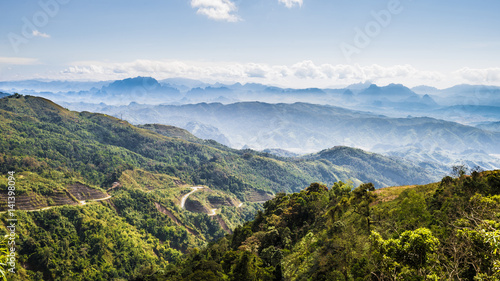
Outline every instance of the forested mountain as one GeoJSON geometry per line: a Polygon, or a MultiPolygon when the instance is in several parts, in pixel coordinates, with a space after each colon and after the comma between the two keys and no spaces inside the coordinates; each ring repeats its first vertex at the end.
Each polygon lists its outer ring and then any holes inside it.
{"type": "MultiPolygon", "coordinates": [[[[15,94],[0,100],[0,167],[1,171],[0,188],[7,190],[8,172],[15,171],[16,187],[16,209],[29,210],[34,212],[17,211],[19,238],[16,244],[18,256],[16,271],[22,280],[108,280],[141,276],[147,272],[165,269],[169,263],[174,262],[189,248],[202,246],[209,241],[214,241],[252,217],[261,206],[259,202],[268,200],[280,192],[295,192],[312,182],[332,183],[339,181],[351,181],[356,185],[368,179],[380,187],[394,184],[413,183],[418,184],[431,181],[423,169],[359,150],[341,148],[342,156],[334,161],[332,157],[286,158],[249,150],[236,150],[212,141],[202,140],[179,128],[157,125],[134,126],[122,120],[103,114],[69,111],[46,99],[15,94]],[[196,185],[205,187],[191,195],[186,201],[186,211],[181,205],[181,199],[196,185]],[[383,175],[371,172],[382,167],[397,171],[395,175],[383,175]],[[363,159],[365,171],[354,171],[358,159],[363,159]]],[[[2,194],[0,209],[8,210],[6,195],[2,194]]],[[[8,213],[1,215],[5,225],[8,213]]]]}
{"type": "Polygon", "coordinates": [[[148,272],[141,280],[313,280],[317,281],[346,280],[498,280],[500,276],[499,264],[500,260],[499,220],[500,204],[500,171],[477,173],[467,176],[458,170],[460,178],[444,177],[441,182],[420,186],[406,186],[375,190],[371,184],[364,184],[356,188],[340,182],[336,183],[329,189],[324,185],[314,183],[299,193],[289,194],[280,193],[273,199],[264,204],[264,210],[259,212],[255,219],[235,229],[233,234],[225,237],[203,249],[196,249],[175,265],[160,273],[148,272]]]}

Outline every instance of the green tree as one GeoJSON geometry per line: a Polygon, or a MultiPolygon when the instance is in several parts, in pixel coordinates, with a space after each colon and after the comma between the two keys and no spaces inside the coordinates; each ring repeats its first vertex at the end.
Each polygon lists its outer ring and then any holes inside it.
{"type": "Polygon", "coordinates": [[[425,228],[420,228],[413,231],[409,230],[402,233],[398,239],[392,239],[384,240],[379,233],[373,231],[370,237],[372,248],[371,252],[373,265],[376,269],[374,275],[379,277],[383,281],[387,279],[394,280],[401,278],[405,279],[417,276],[423,277],[435,274],[433,267],[437,259],[434,255],[440,244],[439,240],[435,237],[429,229],[425,228]]]}
{"type": "Polygon", "coordinates": [[[353,211],[362,217],[366,222],[366,228],[369,232],[371,227],[370,214],[370,204],[375,201],[376,195],[372,192],[376,190],[372,183],[367,183],[361,185],[353,190],[351,193],[352,195],[350,200],[350,204],[354,207],[353,211]]]}

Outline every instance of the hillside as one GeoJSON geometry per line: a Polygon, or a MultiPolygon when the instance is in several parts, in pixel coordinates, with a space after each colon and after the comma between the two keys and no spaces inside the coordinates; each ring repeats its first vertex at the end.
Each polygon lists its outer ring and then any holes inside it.
{"type": "Polygon", "coordinates": [[[486,130],[488,130],[496,132],[500,132],[500,122],[487,122],[479,124],[478,123],[477,127],[486,130]]]}
{"type": "MultiPolygon", "coordinates": [[[[33,211],[16,211],[23,232],[18,241],[19,262],[16,269],[23,280],[85,279],[92,280],[109,280],[113,278],[130,278],[141,275],[143,271],[165,269],[169,263],[177,261],[189,248],[200,247],[229,233],[237,226],[252,218],[257,210],[261,209],[261,202],[269,199],[279,192],[294,192],[311,182],[352,181],[359,184],[362,178],[372,179],[379,187],[400,181],[418,183],[430,181],[422,169],[419,178],[381,177],[368,171],[362,173],[354,172],[340,163],[333,164],[325,159],[284,158],[250,150],[235,150],[212,141],[200,140],[182,129],[158,125],[136,127],[125,121],[103,114],[69,111],[46,99],[28,96],[14,95],[0,100],[0,132],[4,137],[0,139],[0,187],[6,190],[8,181],[6,172],[15,171],[17,204],[16,209],[33,211]],[[188,211],[180,207],[180,200],[194,185],[207,187],[191,196],[188,211]]],[[[401,166],[398,175],[411,174],[409,170],[419,171],[417,166],[401,166]]],[[[367,161],[387,161],[380,155],[381,159],[367,159],[367,161]]],[[[0,207],[4,212],[7,208],[4,200],[0,207]]]]}
{"type": "Polygon", "coordinates": [[[334,148],[321,151],[317,153],[309,155],[303,157],[304,159],[325,160],[334,165],[342,166],[344,168],[353,172],[356,178],[360,180],[360,184],[364,182],[371,182],[376,186],[388,186],[384,183],[390,182],[390,186],[398,185],[398,182],[402,182],[406,181],[418,184],[423,184],[423,182],[419,182],[420,174],[422,169],[413,170],[415,166],[404,161],[400,158],[393,158],[385,157],[379,154],[366,152],[360,149],[355,149],[347,147],[334,147],[334,148]],[[376,178],[369,179],[364,177],[364,173],[372,175],[377,175],[376,178]],[[400,174],[402,167],[405,170],[405,174],[400,174]]]}
{"type": "Polygon", "coordinates": [[[235,229],[234,234],[225,237],[201,250],[195,249],[180,262],[168,268],[166,273],[151,273],[140,280],[326,280],[498,280],[500,273],[498,266],[500,259],[499,247],[500,171],[478,173],[474,171],[470,177],[464,175],[459,178],[446,177],[440,182],[426,185],[397,187],[374,190],[372,184],[364,184],[357,188],[338,182],[329,189],[324,185],[314,183],[299,193],[278,195],[264,204],[264,210],[259,212],[255,219],[235,229]]]}

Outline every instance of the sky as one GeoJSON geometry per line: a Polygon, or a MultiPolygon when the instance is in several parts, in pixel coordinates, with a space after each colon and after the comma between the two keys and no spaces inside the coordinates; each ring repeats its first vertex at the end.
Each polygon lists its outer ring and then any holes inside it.
{"type": "Polygon", "coordinates": [[[443,88],[458,84],[473,84],[500,85],[500,1],[495,0],[281,0],[22,0],[0,0],[0,81],[22,80],[27,79],[97,81],[120,79],[139,76],[149,76],[159,79],[178,77],[196,79],[208,82],[251,82],[296,88],[344,86],[355,83],[372,82],[381,85],[399,83],[409,86],[427,85],[443,88]]]}

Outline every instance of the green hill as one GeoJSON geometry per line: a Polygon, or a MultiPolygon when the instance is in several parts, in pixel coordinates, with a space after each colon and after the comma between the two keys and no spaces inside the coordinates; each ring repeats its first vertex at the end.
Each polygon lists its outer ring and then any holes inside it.
{"type": "Polygon", "coordinates": [[[353,177],[359,179],[360,183],[365,182],[372,182],[376,187],[385,186],[391,186],[398,185],[405,182],[408,183],[421,184],[429,182],[431,180],[422,181],[421,177],[422,169],[415,169],[415,166],[399,158],[392,158],[373,153],[368,152],[358,149],[340,146],[332,148],[314,154],[305,156],[304,159],[317,160],[326,160],[333,165],[341,166],[346,169],[352,172],[353,177]],[[405,173],[401,173],[403,169],[405,173]]]}

